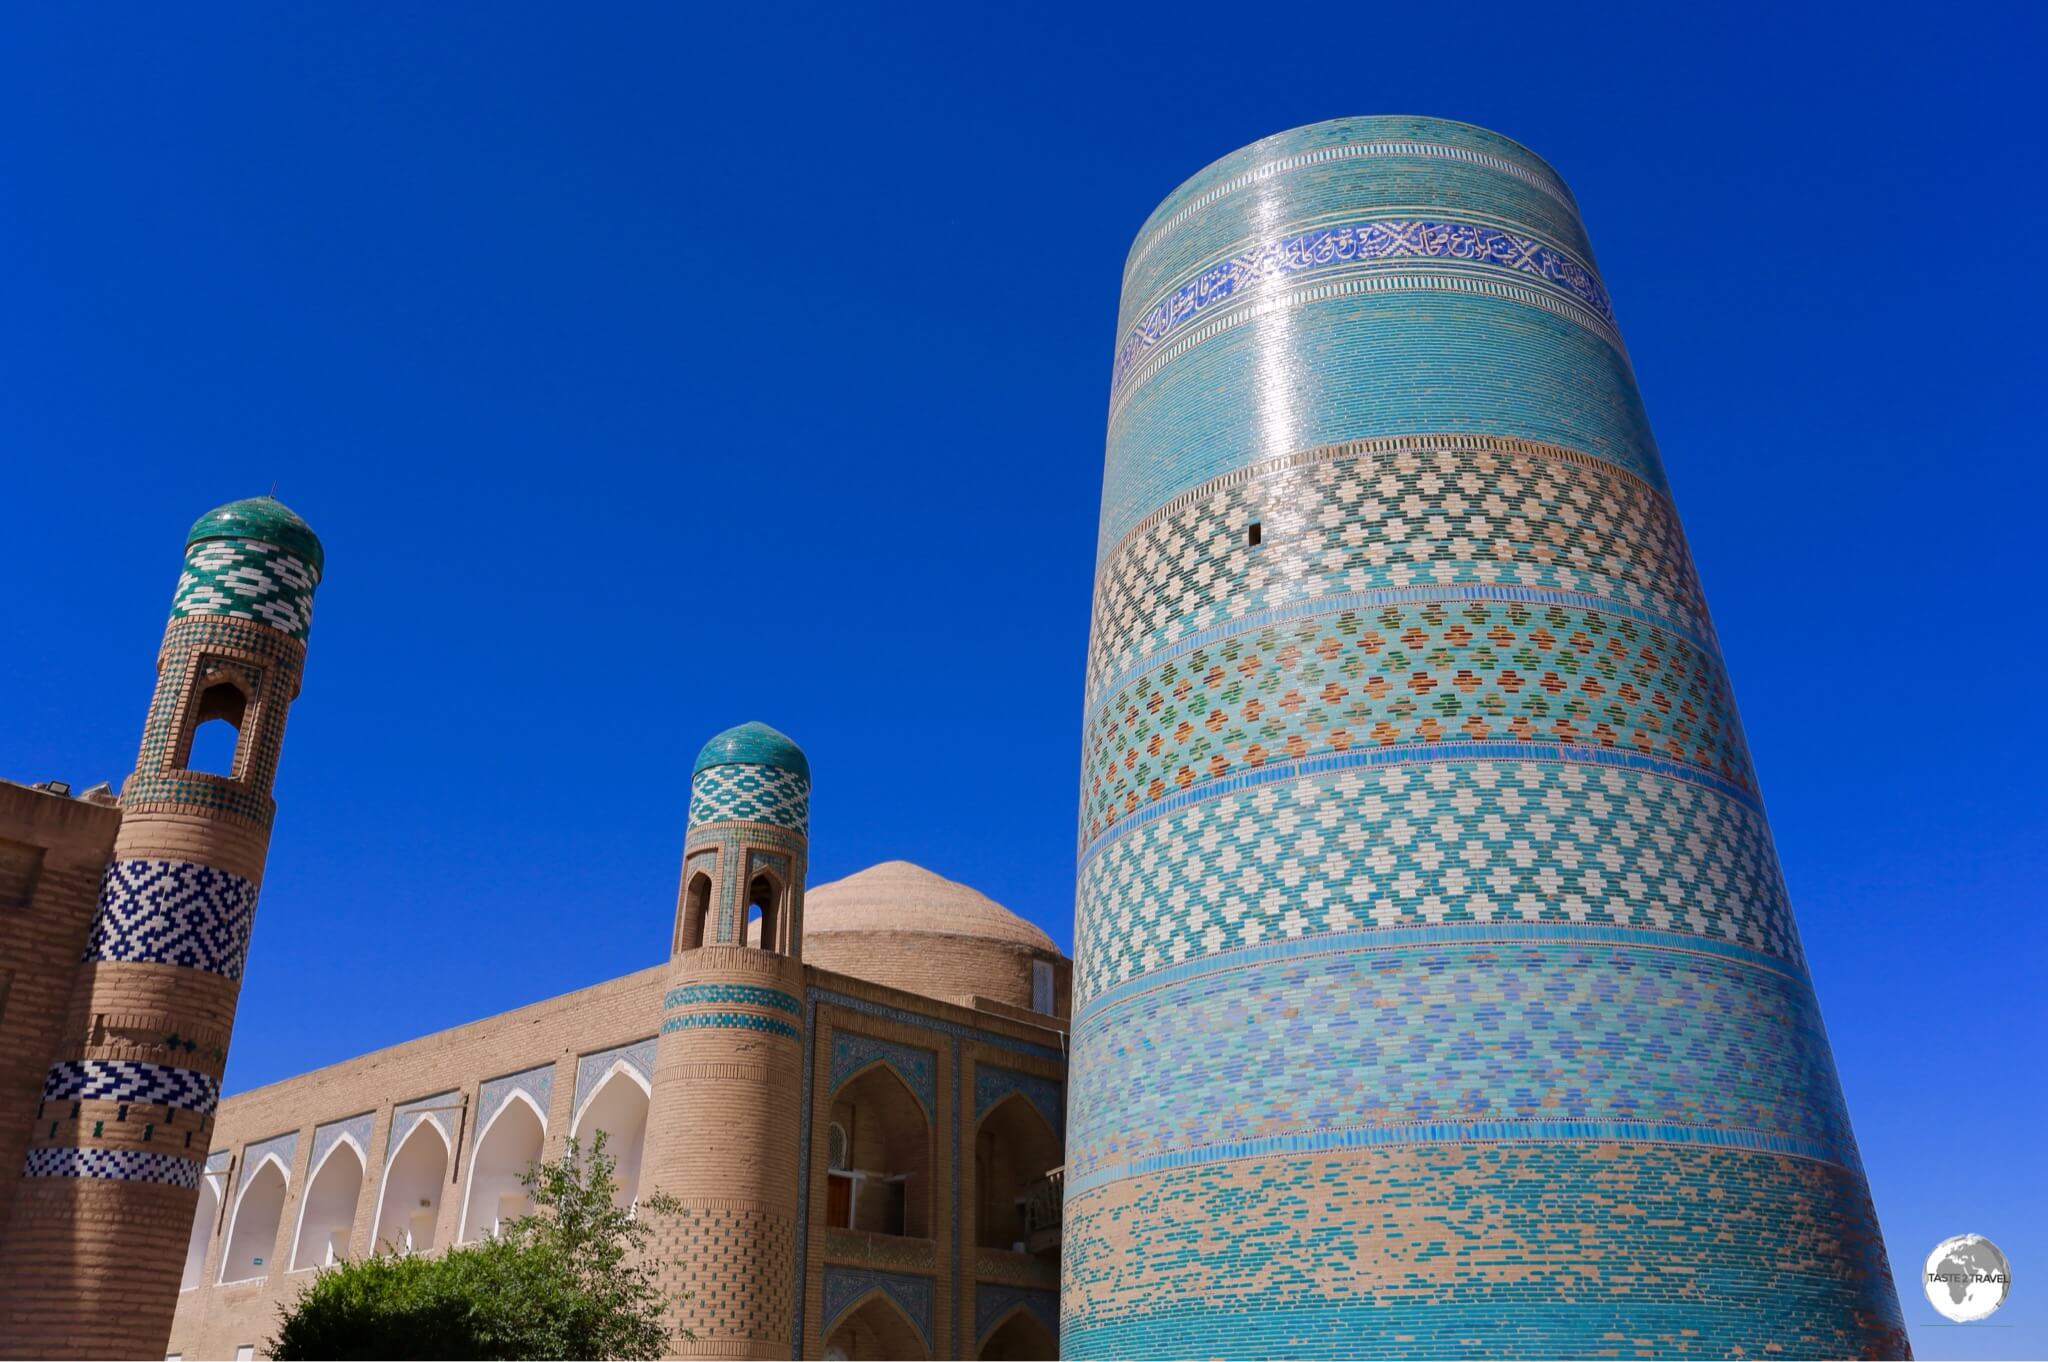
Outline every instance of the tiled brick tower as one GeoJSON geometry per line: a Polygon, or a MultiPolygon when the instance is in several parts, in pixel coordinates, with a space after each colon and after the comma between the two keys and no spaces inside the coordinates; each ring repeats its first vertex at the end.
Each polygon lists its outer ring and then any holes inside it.
{"type": "Polygon", "coordinates": [[[786,736],[753,722],[713,737],[696,758],[670,974],[658,1036],[643,1185],[676,1194],[684,1204],[680,1222],[658,1247],[664,1262],[680,1265],[669,1287],[688,1294],[678,1320],[695,1338],[675,1345],[679,1356],[788,1359],[795,1282],[803,988],[800,948],[811,776],[805,756],[786,736]]]}
{"type": "Polygon", "coordinates": [[[221,506],[194,525],[158,660],[157,682],[136,767],[119,800],[123,815],[66,1020],[64,1050],[45,1081],[12,1214],[0,1243],[0,1356],[43,1358],[162,1356],[169,1335],[275,809],[270,795],[289,706],[299,691],[314,592],[322,570],[322,547],[308,526],[278,501],[258,497],[221,506]],[[223,775],[188,769],[195,729],[218,717],[239,730],[230,772],[223,775]]]}
{"type": "Polygon", "coordinates": [[[1469,125],[1402,117],[1336,120],[1271,137],[1210,166],[1170,195],[1141,229],[1128,260],[1114,367],[1086,705],[1061,1346],[1078,1356],[1590,1356],[1613,1352],[1828,1356],[1903,1353],[1901,1312],[1721,657],[1622,341],[1571,194],[1549,165],[1516,143],[1469,125]]]}

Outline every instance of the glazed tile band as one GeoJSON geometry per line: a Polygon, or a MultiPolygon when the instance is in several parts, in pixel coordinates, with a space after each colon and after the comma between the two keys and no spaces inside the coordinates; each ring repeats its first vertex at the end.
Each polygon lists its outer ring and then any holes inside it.
{"type": "Polygon", "coordinates": [[[1267,241],[1210,266],[1145,311],[1118,347],[1111,378],[1112,395],[1122,392],[1145,357],[1211,315],[1230,311],[1231,304],[1262,297],[1258,287],[1271,281],[1343,274],[1357,269],[1406,268],[1419,261],[1432,260],[1498,272],[1522,282],[1541,284],[1575,307],[1571,315],[1591,316],[1593,328],[1620,348],[1609,294],[1591,268],[1561,247],[1534,236],[1486,224],[1445,219],[1386,218],[1332,225],[1267,241]]]}
{"type": "Polygon", "coordinates": [[[198,1186],[201,1168],[198,1160],[154,1152],[123,1149],[46,1147],[28,1150],[22,1172],[24,1178],[68,1178],[159,1183],[190,1190],[198,1186]]]}
{"type": "Polygon", "coordinates": [[[1860,1171],[1860,1163],[1846,1163],[1836,1151],[1822,1144],[1750,1131],[1635,1122],[1555,1121],[1479,1122],[1441,1121],[1389,1128],[1327,1129],[1310,1134],[1273,1137],[1191,1149],[1103,1169],[1084,1176],[1068,1175],[1068,1197],[1075,1198],[1111,1183],[1154,1172],[1239,1160],[1403,1145],[1537,1143],[1635,1143],[1699,1145],[1803,1158],[1860,1171]]]}
{"type": "Polygon", "coordinates": [[[91,1100],[178,1108],[203,1116],[211,1114],[219,1103],[220,1085],[217,1079],[195,1070],[130,1060],[75,1060],[59,1062],[49,1070],[42,1092],[42,1100],[91,1100]]]}
{"type": "Polygon", "coordinates": [[[1578,207],[1568,188],[1551,174],[1498,155],[1442,143],[1408,140],[1342,143],[1267,162],[1203,192],[1156,225],[1141,230],[1138,247],[1129,256],[1123,273],[1126,283],[1153,248],[1194,215],[1238,191],[1295,169],[1361,159],[1402,158],[1443,159],[1473,164],[1513,176],[1549,195],[1576,216],[1578,207]]]}
{"type": "Polygon", "coordinates": [[[800,1011],[797,999],[780,990],[751,985],[719,983],[698,983],[671,989],[664,996],[664,1010],[704,1004],[737,1004],[774,1008],[796,1016],[800,1011]]]}

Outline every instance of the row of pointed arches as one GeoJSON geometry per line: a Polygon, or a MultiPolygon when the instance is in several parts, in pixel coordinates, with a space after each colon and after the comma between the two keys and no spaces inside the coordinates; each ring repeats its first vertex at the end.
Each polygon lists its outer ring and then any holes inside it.
{"type": "MultiPolygon", "coordinates": [[[[329,1143],[308,1171],[305,1192],[292,1210],[289,1158],[272,1149],[256,1155],[254,1167],[245,1167],[225,1218],[221,1211],[227,1177],[215,1173],[203,1177],[182,1280],[185,1290],[205,1284],[208,1253],[218,1223],[224,1241],[214,1282],[230,1284],[268,1277],[276,1252],[288,1271],[305,1271],[349,1256],[359,1215],[369,1211],[371,1249],[420,1252],[433,1250],[455,1159],[455,1144],[441,1112],[414,1115],[390,1152],[374,1203],[363,1197],[370,1159],[355,1134],[344,1131],[329,1143]],[[279,1240],[289,1210],[294,1228],[287,1243],[279,1240]]],[[[490,1114],[474,1145],[457,1226],[457,1243],[477,1242],[531,1209],[520,1177],[544,1156],[547,1116],[527,1092],[515,1089],[490,1114]]],[[[646,1078],[629,1065],[616,1062],[576,1112],[569,1133],[587,1146],[597,1130],[606,1132],[622,1205],[631,1205],[638,1195],[650,1092],[646,1078]]]]}

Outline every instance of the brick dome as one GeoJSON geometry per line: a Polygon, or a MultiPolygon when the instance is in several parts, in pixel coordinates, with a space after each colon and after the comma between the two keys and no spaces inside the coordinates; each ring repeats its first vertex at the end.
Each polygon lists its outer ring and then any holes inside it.
{"type": "Polygon", "coordinates": [[[1056,953],[1057,947],[1046,933],[975,889],[903,860],[881,863],[847,877],[808,889],[805,898],[804,931],[807,942],[835,933],[898,933],[906,935],[947,935],[977,937],[1056,953]]]}

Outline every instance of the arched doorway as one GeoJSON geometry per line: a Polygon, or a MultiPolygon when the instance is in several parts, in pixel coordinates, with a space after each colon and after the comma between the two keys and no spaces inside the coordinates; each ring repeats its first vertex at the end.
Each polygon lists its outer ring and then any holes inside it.
{"type": "Polygon", "coordinates": [[[637,1198],[651,1092],[642,1078],[631,1068],[619,1063],[613,1067],[577,1115],[571,1133],[587,1152],[597,1131],[606,1133],[606,1152],[615,1160],[615,1176],[619,1185],[617,1200],[622,1207],[631,1207],[637,1198]]]}
{"type": "Polygon", "coordinates": [[[983,1362],[1050,1362],[1058,1357],[1057,1342],[1035,1315],[1028,1308],[1019,1305],[984,1339],[977,1351],[977,1357],[983,1362]]]}
{"type": "Polygon", "coordinates": [[[929,1353],[916,1327],[886,1295],[876,1292],[835,1321],[827,1335],[825,1351],[827,1358],[837,1357],[850,1362],[898,1362],[905,1359],[925,1359],[929,1353]]]}
{"type": "Polygon", "coordinates": [[[364,1159],[352,1139],[340,1138],[328,1149],[318,1169],[312,1175],[300,1210],[299,1225],[291,1261],[291,1270],[298,1271],[336,1262],[347,1257],[364,1176],[364,1159]]]}
{"type": "Polygon", "coordinates": [[[1032,1190],[1047,1173],[1063,1165],[1062,1142],[1041,1113],[1022,1093],[1012,1093],[994,1106],[981,1120],[975,1140],[975,1242],[978,1246],[1031,1252],[1024,1209],[1032,1190]]]}
{"type": "Polygon", "coordinates": [[[500,1225],[527,1213],[531,1208],[521,1176],[542,1159],[545,1125],[540,1111],[524,1093],[515,1091],[508,1097],[480,1136],[473,1161],[459,1242],[475,1242],[492,1236],[500,1225]]]}
{"type": "Polygon", "coordinates": [[[215,1175],[202,1175],[198,1203],[189,1239],[181,1290],[194,1289],[202,1284],[205,1259],[221,1203],[215,1175]]]}
{"type": "Polygon", "coordinates": [[[268,1275],[279,1232],[289,1181],[283,1164],[273,1155],[268,1155],[246,1179],[238,1197],[231,1221],[227,1248],[223,1255],[220,1280],[222,1284],[261,1279],[268,1275]]]}
{"type": "Polygon", "coordinates": [[[402,1138],[398,1149],[388,1162],[373,1232],[372,1244],[380,1250],[425,1252],[433,1248],[444,1186],[448,1176],[449,1147],[445,1135],[433,1119],[418,1119],[402,1138]]]}
{"type": "Polygon", "coordinates": [[[922,1105],[893,1069],[877,1063],[843,1086],[832,1101],[832,1164],[828,1177],[827,1223],[836,1227],[917,1238],[930,1238],[930,1143],[928,1118],[922,1105]]]}

